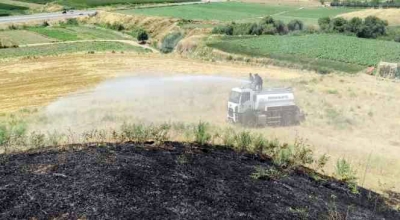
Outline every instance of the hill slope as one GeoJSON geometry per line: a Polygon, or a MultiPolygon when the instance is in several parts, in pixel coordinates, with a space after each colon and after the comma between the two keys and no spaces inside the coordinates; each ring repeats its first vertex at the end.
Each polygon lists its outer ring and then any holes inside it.
{"type": "Polygon", "coordinates": [[[58,151],[0,156],[0,219],[27,219],[33,217],[40,219],[56,218],[61,219],[73,219],[85,217],[89,219],[259,219],[322,219],[347,217],[347,219],[400,219],[400,214],[389,210],[375,193],[360,189],[360,195],[351,194],[343,184],[330,180],[316,181],[301,171],[294,172],[278,180],[258,180],[251,178],[255,166],[272,167],[268,160],[263,161],[251,155],[240,155],[230,150],[201,148],[175,143],[168,143],[161,149],[150,146],[140,147],[130,144],[85,148],[81,150],[58,151]]]}

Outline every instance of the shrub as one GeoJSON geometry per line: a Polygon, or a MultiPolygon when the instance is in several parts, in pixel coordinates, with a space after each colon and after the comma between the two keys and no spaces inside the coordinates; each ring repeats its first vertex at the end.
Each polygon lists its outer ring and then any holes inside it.
{"type": "Polygon", "coordinates": [[[35,132],[32,132],[30,135],[29,139],[30,141],[30,145],[34,147],[35,148],[43,148],[45,145],[45,135],[43,134],[39,134],[35,132]]]}
{"type": "Polygon", "coordinates": [[[178,42],[182,39],[183,35],[179,32],[177,32],[169,34],[163,39],[160,51],[164,53],[169,53],[173,51],[178,42]]]}
{"type": "Polygon", "coordinates": [[[114,24],[108,23],[106,25],[107,28],[119,31],[121,31],[125,30],[125,28],[122,24],[112,23],[114,24]]]}
{"type": "Polygon", "coordinates": [[[144,42],[148,40],[149,39],[148,34],[145,30],[140,30],[138,31],[137,40],[140,42],[144,42]]]}
{"type": "Polygon", "coordinates": [[[275,28],[277,33],[283,35],[288,33],[288,29],[284,22],[283,22],[279,20],[275,20],[273,24],[275,28]]]}
{"type": "Polygon", "coordinates": [[[42,24],[42,27],[47,27],[51,25],[46,21],[45,20],[42,24]]]}
{"type": "Polygon", "coordinates": [[[347,22],[346,31],[349,32],[356,33],[361,30],[363,23],[362,19],[357,17],[353,17],[355,18],[350,19],[348,23],[347,22]]]}
{"type": "Polygon", "coordinates": [[[214,34],[218,34],[233,35],[233,26],[231,25],[225,25],[223,26],[218,26],[213,28],[212,33],[214,34]]]}
{"type": "Polygon", "coordinates": [[[233,147],[235,143],[235,139],[236,133],[235,135],[235,130],[231,128],[227,128],[224,132],[222,136],[222,140],[223,144],[224,145],[228,147],[233,147]]]}
{"type": "Polygon", "coordinates": [[[208,124],[203,122],[199,122],[197,126],[195,128],[195,132],[194,130],[195,136],[195,142],[201,145],[204,145],[208,143],[211,139],[211,135],[208,130],[208,124]]]}
{"type": "Polygon", "coordinates": [[[386,26],[388,26],[388,22],[380,19],[374,16],[368,16],[367,19],[366,17],[362,26],[358,32],[356,33],[358,37],[363,38],[377,38],[378,36],[385,35],[386,33],[386,26]]]}
{"type": "Polygon", "coordinates": [[[79,25],[78,20],[75,18],[69,18],[71,19],[67,19],[66,24],[69,25],[74,26],[79,25]]]}
{"type": "Polygon", "coordinates": [[[345,32],[347,25],[347,20],[341,17],[337,17],[339,18],[334,18],[332,21],[332,30],[336,32],[343,33],[341,32],[345,32]]]}
{"type": "Polygon", "coordinates": [[[336,167],[335,174],[338,179],[348,184],[349,187],[352,193],[357,194],[358,194],[357,181],[356,173],[351,167],[350,163],[349,163],[344,159],[339,159],[336,164],[336,167]]]}
{"type": "Polygon", "coordinates": [[[264,24],[263,26],[263,30],[262,34],[269,35],[273,35],[277,33],[277,31],[273,24],[264,24]]]}
{"type": "Polygon", "coordinates": [[[297,19],[293,20],[288,23],[288,27],[289,31],[299,31],[303,30],[304,25],[303,22],[297,19]]]}
{"type": "Polygon", "coordinates": [[[398,35],[394,37],[394,41],[396,42],[400,42],[400,35],[398,35]]]}
{"type": "Polygon", "coordinates": [[[331,21],[330,17],[322,17],[324,18],[319,18],[318,23],[319,26],[322,31],[329,31],[331,28],[331,21]]]}
{"type": "Polygon", "coordinates": [[[238,23],[240,24],[235,24],[233,27],[233,35],[248,35],[252,34],[252,30],[253,24],[251,23],[238,23]]]}
{"type": "Polygon", "coordinates": [[[269,16],[267,16],[263,18],[262,19],[260,22],[260,24],[274,24],[274,22],[275,22],[273,18],[269,16]]]}

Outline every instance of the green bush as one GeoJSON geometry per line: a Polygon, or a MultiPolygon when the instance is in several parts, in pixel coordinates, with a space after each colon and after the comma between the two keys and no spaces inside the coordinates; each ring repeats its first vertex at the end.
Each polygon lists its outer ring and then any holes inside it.
{"type": "Polygon", "coordinates": [[[351,167],[350,163],[349,163],[344,159],[339,159],[336,164],[335,175],[338,179],[348,184],[349,187],[354,194],[358,194],[357,184],[357,180],[356,173],[351,167]]]}
{"type": "Polygon", "coordinates": [[[231,25],[225,25],[223,26],[218,26],[213,28],[212,33],[214,34],[218,34],[233,35],[233,26],[231,25]]]}
{"type": "Polygon", "coordinates": [[[262,19],[260,22],[260,24],[274,24],[275,22],[275,21],[271,16],[267,16],[263,18],[262,19]]]}
{"type": "Polygon", "coordinates": [[[161,52],[165,53],[169,53],[173,51],[175,47],[182,38],[183,37],[182,33],[178,32],[176,32],[174,33],[169,34],[163,39],[162,43],[161,48],[160,47],[161,52]]]}
{"type": "Polygon", "coordinates": [[[293,20],[288,23],[288,27],[289,31],[299,31],[303,30],[304,25],[302,21],[297,19],[293,20]]]}
{"type": "Polygon", "coordinates": [[[398,35],[394,37],[394,41],[396,42],[400,42],[400,35],[398,35]]]}
{"type": "Polygon", "coordinates": [[[258,24],[246,23],[238,23],[240,24],[235,24],[233,30],[233,35],[248,35],[252,34],[253,25],[257,25],[258,24]]]}
{"type": "Polygon", "coordinates": [[[69,18],[71,19],[67,19],[66,24],[71,26],[75,26],[79,25],[78,20],[75,18],[69,18]]]}
{"type": "Polygon", "coordinates": [[[144,42],[148,40],[149,38],[148,33],[144,30],[139,30],[138,34],[137,35],[137,40],[141,42],[144,42]]]}
{"type": "Polygon", "coordinates": [[[332,29],[334,32],[338,32],[340,33],[345,32],[345,31],[347,27],[347,20],[341,17],[337,17],[339,18],[334,18],[332,21],[332,29]]]}
{"type": "Polygon", "coordinates": [[[357,33],[358,32],[361,30],[363,24],[363,20],[361,18],[355,17],[351,19],[350,19],[347,24],[346,29],[347,32],[357,33]]]}
{"type": "Polygon", "coordinates": [[[323,17],[318,19],[318,24],[320,28],[322,31],[326,31],[326,32],[331,30],[331,21],[330,17],[323,17]]]}

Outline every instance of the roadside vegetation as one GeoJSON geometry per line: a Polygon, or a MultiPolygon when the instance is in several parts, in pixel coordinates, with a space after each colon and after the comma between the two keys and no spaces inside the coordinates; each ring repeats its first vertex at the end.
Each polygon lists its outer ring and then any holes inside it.
{"type": "MultiPolygon", "coordinates": [[[[59,0],[61,1],[56,1],[61,5],[76,8],[83,8],[94,7],[111,5],[124,4],[131,4],[135,5],[140,4],[145,4],[166,3],[170,3],[185,2],[198,1],[196,0],[89,0],[85,1],[79,0],[59,0]]],[[[18,0],[20,1],[33,3],[40,4],[45,4],[50,3],[55,1],[53,0],[18,0]]]]}
{"type": "Polygon", "coordinates": [[[372,0],[368,1],[358,0],[353,1],[341,0],[334,0],[329,4],[333,7],[343,7],[362,8],[380,8],[378,7],[385,8],[400,8],[400,1],[398,0],[372,0]]]}

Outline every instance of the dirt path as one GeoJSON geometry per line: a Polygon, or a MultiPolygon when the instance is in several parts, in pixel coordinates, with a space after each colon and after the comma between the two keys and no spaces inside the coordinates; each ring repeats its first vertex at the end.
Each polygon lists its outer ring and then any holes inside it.
{"type": "Polygon", "coordinates": [[[150,46],[141,44],[135,41],[129,40],[78,40],[74,41],[70,41],[58,42],[40,43],[31,44],[19,45],[19,47],[30,47],[41,46],[59,44],[69,44],[73,43],[90,42],[118,42],[128,44],[133,46],[142,47],[142,48],[151,50],[154,53],[159,53],[159,51],[150,46]]]}

